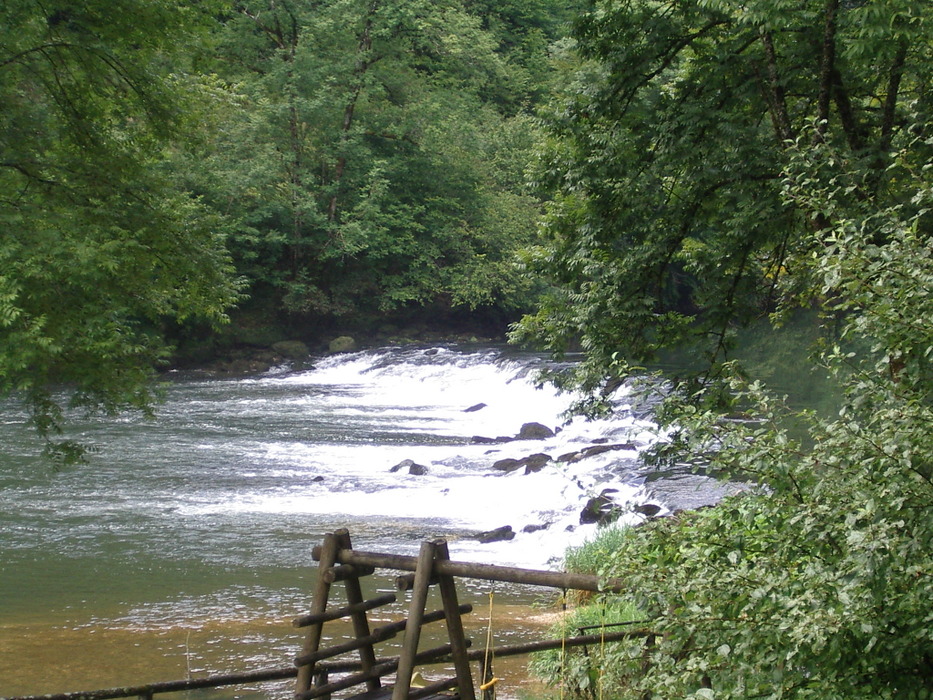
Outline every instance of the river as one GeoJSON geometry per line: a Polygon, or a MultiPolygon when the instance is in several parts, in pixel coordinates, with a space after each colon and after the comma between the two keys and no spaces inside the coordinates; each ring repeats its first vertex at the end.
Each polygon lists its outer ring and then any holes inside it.
{"type": "MultiPolygon", "coordinates": [[[[21,412],[11,402],[0,407],[0,553],[0,696],[83,690],[225,672],[287,667],[301,643],[289,620],[307,610],[315,569],[309,553],[327,531],[348,527],[357,549],[413,554],[425,538],[447,537],[453,559],[556,569],[566,548],[592,535],[594,525],[580,525],[579,513],[589,498],[610,487],[617,502],[674,504],[644,488],[637,453],[658,438],[649,417],[633,412],[622,391],[611,419],[593,422],[561,417],[572,399],[533,382],[542,357],[491,347],[411,347],[382,349],[322,358],[312,368],[296,371],[284,367],[249,379],[170,374],[165,399],[153,421],[138,416],[73,418],[70,436],[101,447],[88,464],[55,471],[38,459],[21,412]],[[599,442],[629,446],[571,464],[551,462],[534,474],[492,470],[495,460],[544,452],[555,457],[599,442]],[[473,436],[513,436],[529,421],[561,430],[545,440],[478,445],[473,436]],[[518,533],[509,541],[481,545],[474,535],[506,524],[518,533]],[[406,459],[426,467],[424,475],[391,469],[406,459]]],[[[538,592],[505,587],[497,594],[501,620],[515,619],[516,630],[532,618],[538,592]]],[[[289,687],[280,683],[228,692],[228,697],[290,697],[289,687]]],[[[701,484],[700,500],[714,498],[715,486],[701,484]]],[[[485,587],[476,585],[464,595],[485,596],[485,587]]]]}

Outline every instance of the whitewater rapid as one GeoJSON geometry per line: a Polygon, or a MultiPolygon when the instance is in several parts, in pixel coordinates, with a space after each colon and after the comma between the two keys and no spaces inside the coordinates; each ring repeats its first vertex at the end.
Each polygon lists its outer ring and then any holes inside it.
{"type": "MultiPolygon", "coordinates": [[[[614,489],[613,500],[621,505],[642,503],[648,497],[639,482],[639,451],[658,438],[652,422],[634,417],[622,391],[611,419],[595,421],[567,417],[566,412],[574,398],[536,380],[537,358],[443,348],[387,349],[324,357],[311,369],[295,372],[280,369],[258,378],[239,380],[245,395],[234,410],[241,416],[251,412],[259,424],[271,410],[308,424],[287,434],[275,432],[251,446],[256,473],[273,474],[288,487],[244,492],[222,501],[187,505],[185,513],[204,514],[222,511],[227,514],[285,513],[311,516],[367,531],[374,521],[396,524],[402,539],[395,548],[414,549],[412,532],[449,537],[452,551],[461,558],[537,567],[557,566],[567,548],[593,535],[594,525],[580,525],[580,514],[588,501],[606,489],[614,489]],[[492,466],[497,460],[543,453],[556,458],[601,442],[631,446],[572,463],[552,461],[535,473],[497,471],[492,466]],[[475,437],[515,436],[530,421],[553,429],[555,436],[542,440],[514,440],[497,444],[476,444],[475,437]],[[472,534],[510,525],[516,533],[513,541],[479,544],[472,534]],[[424,475],[409,474],[407,468],[391,469],[407,459],[426,468],[424,475]],[[251,391],[279,398],[248,398],[251,391]]],[[[622,518],[636,522],[639,517],[631,513],[622,518]]]]}

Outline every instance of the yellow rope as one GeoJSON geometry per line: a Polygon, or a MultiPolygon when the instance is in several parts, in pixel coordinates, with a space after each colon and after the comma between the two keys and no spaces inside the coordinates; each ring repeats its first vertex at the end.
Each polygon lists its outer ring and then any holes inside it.
{"type": "Polygon", "coordinates": [[[600,642],[600,667],[598,679],[598,700],[603,700],[604,680],[606,666],[605,651],[606,615],[606,603],[604,600],[601,605],[600,614],[601,629],[600,642]]]}
{"type": "MultiPolygon", "coordinates": [[[[489,672],[490,664],[494,656],[492,636],[493,604],[494,593],[491,589],[489,593],[489,607],[487,633],[486,645],[484,657],[484,676],[489,672]]],[[[485,682],[480,685],[480,690],[484,691],[495,686],[500,679],[494,676],[490,680],[485,682]]]]}
{"type": "Polygon", "coordinates": [[[567,675],[566,662],[566,639],[567,635],[566,618],[567,606],[566,589],[563,589],[561,598],[562,612],[561,627],[562,633],[561,640],[560,673],[563,679],[560,683],[560,700],[564,700],[564,694],[567,675]]]}

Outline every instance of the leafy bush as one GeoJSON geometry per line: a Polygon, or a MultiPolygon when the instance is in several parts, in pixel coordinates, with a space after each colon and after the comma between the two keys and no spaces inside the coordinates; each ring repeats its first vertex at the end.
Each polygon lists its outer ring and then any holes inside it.
{"type": "MultiPolygon", "coordinates": [[[[841,338],[868,349],[860,354],[842,350],[839,343],[826,343],[819,361],[846,388],[836,417],[828,419],[789,409],[757,383],[745,380],[735,365],[727,364],[734,407],[742,407],[748,420],[726,419],[702,394],[719,390],[709,386],[668,399],[666,415],[679,426],[667,450],[708,454],[717,470],[754,476],[761,488],[726,500],[716,507],[649,523],[615,542],[598,573],[627,581],[626,599],[647,614],[656,637],[637,659],[613,658],[614,697],[924,698],[933,696],[933,423],[933,384],[930,373],[933,350],[933,252],[929,216],[933,190],[900,156],[893,165],[914,188],[905,204],[882,209],[852,209],[822,236],[809,271],[815,289],[825,295],[827,320],[841,325],[841,338]],[[793,422],[804,422],[806,434],[788,430],[793,422]]],[[[787,181],[787,197],[832,209],[849,190],[844,177],[819,183],[806,175],[833,155],[810,151],[787,181]]],[[[567,682],[580,674],[571,666],[567,682]]]]}

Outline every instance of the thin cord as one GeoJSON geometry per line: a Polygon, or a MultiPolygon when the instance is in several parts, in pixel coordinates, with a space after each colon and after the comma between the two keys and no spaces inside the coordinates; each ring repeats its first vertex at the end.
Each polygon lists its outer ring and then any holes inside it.
{"type": "Polygon", "coordinates": [[[484,681],[480,686],[480,690],[484,691],[494,687],[500,679],[494,676],[494,673],[490,673],[490,664],[493,658],[492,624],[493,616],[493,607],[494,591],[490,590],[489,595],[489,606],[487,632],[486,645],[484,657],[484,681]],[[487,682],[485,679],[486,674],[491,676],[487,682]]]}
{"type": "Polygon", "coordinates": [[[562,603],[562,613],[561,627],[562,631],[561,640],[561,648],[560,665],[562,680],[560,684],[560,700],[564,700],[564,694],[567,676],[566,661],[566,642],[567,632],[566,623],[567,601],[566,596],[567,592],[566,589],[562,589],[561,603],[562,603]]]}

